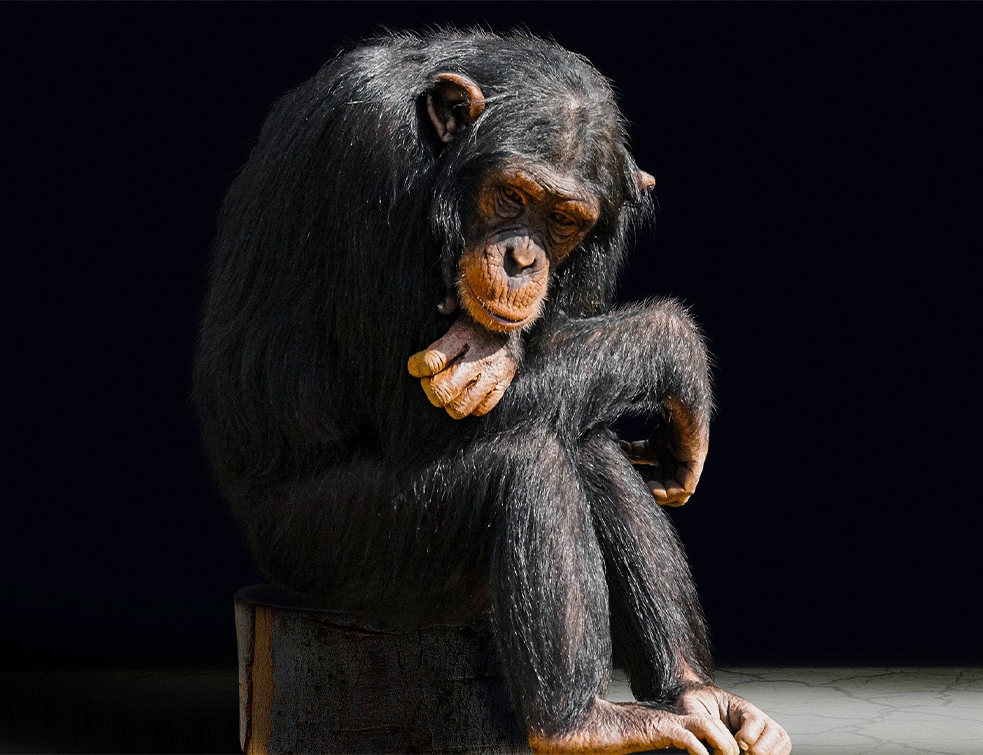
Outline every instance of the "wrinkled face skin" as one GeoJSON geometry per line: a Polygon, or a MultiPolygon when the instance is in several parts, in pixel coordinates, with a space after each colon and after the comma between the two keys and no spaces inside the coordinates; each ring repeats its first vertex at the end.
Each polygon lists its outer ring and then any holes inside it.
{"type": "Polygon", "coordinates": [[[547,293],[550,269],[559,265],[584,239],[598,219],[599,203],[575,180],[543,166],[515,166],[487,175],[479,187],[475,220],[467,235],[469,244],[461,258],[458,285],[460,300],[472,318],[489,331],[506,332],[523,328],[535,321],[547,293]]]}

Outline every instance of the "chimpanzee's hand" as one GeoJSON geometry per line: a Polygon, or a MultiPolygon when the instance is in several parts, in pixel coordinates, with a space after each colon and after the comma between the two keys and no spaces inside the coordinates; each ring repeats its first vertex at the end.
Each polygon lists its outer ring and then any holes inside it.
{"type": "Polygon", "coordinates": [[[788,755],[791,751],[791,741],[786,731],[765,713],[745,699],[712,686],[702,686],[685,692],[676,703],[677,712],[684,715],[709,716],[720,720],[732,731],[740,749],[750,755],[788,755]]]}
{"type": "Polygon", "coordinates": [[[407,366],[411,375],[420,378],[423,389],[433,405],[444,408],[452,418],[459,419],[471,415],[479,416],[487,413],[497,404],[514,377],[517,369],[517,360],[508,348],[508,335],[490,332],[476,323],[467,315],[462,313],[444,336],[424,350],[410,357],[407,366]]]}
{"type": "Polygon", "coordinates": [[[685,504],[696,488],[702,472],[708,449],[708,420],[685,408],[680,401],[670,398],[663,402],[662,421],[648,440],[630,442],[622,441],[622,448],[633,464],[640,465],[638,469],[658,504],[668,506],[680,506],[685,504]]]}

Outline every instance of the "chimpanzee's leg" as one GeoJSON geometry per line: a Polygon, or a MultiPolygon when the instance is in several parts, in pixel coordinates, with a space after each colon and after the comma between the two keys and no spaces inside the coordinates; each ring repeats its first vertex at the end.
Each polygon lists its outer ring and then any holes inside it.
{"type": "Polygon", "coordinates": [[[568,450],[548,428],[511,440],[504,438],[489,446],[489,464],[497,466],[502,477],[495,505],[495,545],[492,557],[491,589],[494,613],[503,659],[520,711],[531,732],[546,736],[568,731],[584,720],[607,683],[610,663],[610,641],[607,596],[602,557],[586,501],[568,450]]]}
{"type": "Polygon", "coordinates": [[[362,453],[344,464],[323,468],[308,476],[232,501],[260,567],[270,581],[338,610],[361,611],[398,626],[438,622],[467,623],[489,608],[488,571],[492,545],[490,535],[489,491],[498,469],[482,469],[466,451],[458,450],[418,468],[398,470],[381,458],[362,453]]]}
{"type": "Polygon", "coordinates": [[[711,661],[701,610],[685,557],[668,517],[655,501],[609,431],[597,428],[582,439],[578,468],[590,501],[593,518],[604,559],[610,596],[612,638],[627,669],[636,699],[670,704],[681,694],[684,676],[695,674],[702,682],[711,680],[711,661]]]}
{"type": "Polygon", "coordinates": [[[584,488],[573,461],[580,455],[574,442],[561,444],[554,431],[535,421],[520,428],[486,436],[408,477],[366,456],[342,469],[328,470],[246,505],[265,514],[250,527],[250,540],[274,544],[278,558],[262,566],[285,584],[302,588],[345,610],[365,610],[387,620],[412,623],[439,620],[466,620],[487,605],[483,585],[490,575],[490,595],[506,675],[534,750],[554,753],[633,752],[677,746],[697,755],[707,755],[700,738],[724,755],[739,755],[733,738],[717,718],[604,701],[600,696],[608,679],[610,663],[609,611],[603,557],[584,488]]]}
{"type": "MultiPolygon", "coordinates": [[[[622,651],[636,698],[654,701],[681,713],[697,716],[705,726],[709,721],[726,727],[732,734],[709,731],[701,735],[719,754],[746,751],[752,755],[788,755],[792,747],[787,732],[767,715],[746,700],[710,685],[710,660],[701,613],[685,559],[664,511],[653,501],[623,453],[617,440],[608,431],[599,428],[583,437],[579,467],[589,499],[606,567],[612,617],[611,628],[613,643],[622,651]]],[[[691,753],[702,751],[686,744],[691,753]]]]}
{"type": "Polygon", "coordinates": [[[723,755],[738,755],[738,746],[722,721],[710,716],[683,715],[638,704],[615,704],[600,698],[610,673],[610,639],[608,593],[602,549],[591,515],[591,505],[576,466],[583,456],[575,441],[567,444],[558,440],[551,427],[527,429],[513,437],[501,437],[487,446],[489,466],[497,466],[501,486],[495,498],[495,548],[492,555],[492,601],[504,668],[534,751],[556,753],[625,753],[679,746],[696,755],[706,755],[711,747],[723,755]]]}

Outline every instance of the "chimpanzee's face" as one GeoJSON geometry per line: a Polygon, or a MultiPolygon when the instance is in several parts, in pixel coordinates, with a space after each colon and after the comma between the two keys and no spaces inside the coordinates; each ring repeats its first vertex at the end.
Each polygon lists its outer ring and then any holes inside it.
{"type": "Polygon", "coordinates": [[[543,165],[513,165],[487,175],[479,184],[474,218],[467,233],[467,245],[460,261],[459,293],[461,302],[475,321],[492,331],[510,331],[524,327],[535,320],[547,294],[551,268],[559,266],[582,242],[598,219],[600,203],[575,178],[543,165]]]}

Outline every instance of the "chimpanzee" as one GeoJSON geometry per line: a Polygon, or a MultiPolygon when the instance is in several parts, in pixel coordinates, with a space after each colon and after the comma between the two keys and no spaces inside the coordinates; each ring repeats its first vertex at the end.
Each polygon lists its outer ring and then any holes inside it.
{"type": "Polygon", "coordinates": [[[661,505],[682,505],[696,487],[706,454],[711,399],[706,351],[696,325],[679,304],[669,300],[609,310],[627,236],[651,209],[654,178],[637,168],[626,146],[625,127],[609,85],[587,60],[531,35],[446,31],[424,34],[392,34],[344,52],[276,104],[248,161],[224,200],[196,367],[196,397],[207,451],[219,486],[242,525],[257,563],[273,583],[337,609],[363,612],[399,626],[468,621],[490,612],[513,698],[534,751],[621,753],[674,746],[705,755],[704,740],[719,753],[786,754],[791,748],[785,731],[750,703],[713,687],[703,620],[684,556],[661,505]],[[625,663],[638,704],[613,704],[602,699],[614,646],[625,663]],[[611,424],[625,416],[660,417],[657,430],[645,441],[621,441],[611,424]]]}

